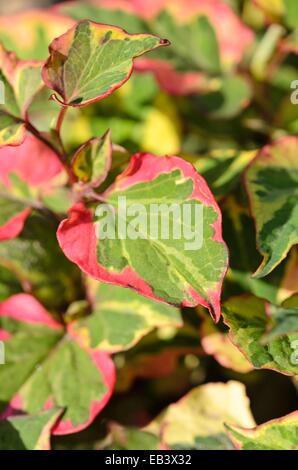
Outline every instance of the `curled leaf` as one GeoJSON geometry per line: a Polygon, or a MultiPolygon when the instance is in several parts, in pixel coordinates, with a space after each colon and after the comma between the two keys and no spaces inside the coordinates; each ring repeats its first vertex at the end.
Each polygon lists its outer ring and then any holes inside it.
{"type": "Polygon", "coordinates": [[[257,237],[257,246],[264,258],[254,276],[263,277],[270,273],[287,255],[291,247],[298,243],[298,138],[294,136],[287,136],[263,148],[249,167],[246,173],[246,181],[247,189],[250,200],[252,214],[255,218],[257,237]]]}
{"type": "Polygon", "coordinates": [[[113,364],[109,356],[102,352],[96,352],[80,346],[65,328],[53,319],[43,306],[31,296],[26,294],[17,294],[0,304],[0,329],[7,333],[5,340],[6,363],[0,368],[0,377],[1,383],[7,382],[10,377],[9,385],[0,391],[0,397],[1,405],[7,404],[7,410],[14,410],[31,414],[56,407],[65,408],[65,412],[53,430],[53,434],[67,434],[80,431],[89,425],[106,404],[111,395],[115,379],[115,373],[113,364]]]}
{"type": "Polygon", "coordinates": [[[24,121],[28,109],[34,96],[42,87],[41,71],[42,65],[40,62],[26,61],[19,60],[13,52],[9,52],[0,44],[0,132],[0,147],[7,145],[19,145],[25,140],[25,128],[24,121]]]}
{"type": "Polygon", "coordinates": [[[93,138],[79,148],[75,154],[72,161],[72,168],[74,173],[80,182],[88,184],[93,187],[98,187],[106,178],[111,167],[112,161],[112,151],[113,151],[110,131],[107,131],[101,138],[93,138]]]}

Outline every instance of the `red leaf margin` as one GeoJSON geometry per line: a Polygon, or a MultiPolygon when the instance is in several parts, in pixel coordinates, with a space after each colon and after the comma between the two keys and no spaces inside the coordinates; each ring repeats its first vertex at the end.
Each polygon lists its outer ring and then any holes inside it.
{"type": "MultiPolygon", "coordinates": [[[[116,380],[115,367],[110,355],[102,351],[96,351],[89,348],[84,348],[78,343],[81,348],[88,352],[92,360],[101,374],[107,390],[103,397],[99,400],[91,403],[89,417],[86,422],[76,426],[74,426],[70,420],[63,420],[63,414],[52,429],[52,435],[63,435],[75,433],[81,431],[90,425],[103,408],[106,406],[112,395],[116,380]]],[[[53,318],[49,312],[31,295],[20,293],[12,296],[6,300],[0,303],[0,317],[8,317],[21,322],[43,325],[50,329],[59,330],[63,331],[63,326],[53,318]]],[[[15,416],[23,411],[22,398],[18,392],[11,400],[4,413],[0,416],[0,420],[5,419],[10,416],[15,416]]],[[[44,405],[43,410],[48,410],[55,406],[51,396],[44,405]]],[[[9,340],[11,335],[4,330],[0,330],[1,338],[4,342],[9,340]]],[[[70,324],[65,331],[71,336],[73,341],[77,342],[75,337],[71,333],[70,324]]]]}
{"type": "MultiPolygon", "coordinates": [[[[173,156],[159,157],[146,153],[140,153],[133,156],[127,169],[117,178],[115,183],[104,193],[105,197],[116,188],[123,189],[134,184],[152,180],[162,173],[170,172],[176,169],[181,170],[184,176],[192,179],[195,183],[192,198],[197,198],[202,202],[214,208],[217,213],[217,221],[213,224],[214,232],[213,240],[224,245],[227,255],[227,262],[216,291],[208,291],[210,303],[191,288],[190,293],[194,302],[184,301],[181,306],[191,307],[200,304],[209,309],[211,315],[215,321],[219,321],[221,313],[220,300],[222,284],[228,267],[228,250],[221,233],[222,219],[221,212],[204,178],[198,174],[193,165],[178,157],[173,156]],[[138,172],[142,172],[142,178],[138,172]]],[[[111,274],[98,263],[96,253],[97,240],[91,210],[87,209],[83,203],[78,203],[71,208],[69,212],[70,217],[62,221],[57,232],[57,236],[60,247],[69,260],[78,265],[83,272],[100,281],[114,284],[124,287],[131,287],[142,295],[162,302],[166,301],[155,296],[151,287],[136,273],[128,266],[120,274],[111,274]]]]}
{"type": "MultiPolygon", "coordinates": [[[[42,69],[42,78],[46,86],[59,94],[63,99],[63,101],[54,94],[50,98],[64,106],[78,108],[86,106],[99,101],[109,96],[128,81],[132,74],[134,69],[134,64],[136,57],[131,59],[131,66],[124,79],[115,85],[105,93],[95,98],[87,100],[82,103],[67,103],[62,89],[50,79],[48,72],[50,65],[55,62],[55,53],[66,55],[68,51],[66,46],[64,45],[68,43],[69,38],[79,25],[87,22],[99,28],[106,28],[108,25],[88,20],[81,20],[73,26],[61,36],[53,40],[49,47],[49,52],[50,54],[42,69]]],[[[151,51],[161,46],[166,46],[170,44],[168,40],[159,38],[160,41],[158,45],[151,49],[151,51]]],[[[124,29],[116,26],[110,26],[110,28],[129,35],[124,29]]],[[[148,36],[148,34],[131,34],[130,36],[139,37],[148,36]]],[[[151,35],[152,38],[155,35],[151,35]]]]}

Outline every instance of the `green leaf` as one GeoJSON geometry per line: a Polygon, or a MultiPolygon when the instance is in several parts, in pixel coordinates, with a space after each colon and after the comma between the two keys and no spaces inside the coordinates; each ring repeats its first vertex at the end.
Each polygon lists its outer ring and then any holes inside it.
{"type": "Polygon", "coordinates": [[[230,119],[236,116],[243,111],[243,109],[247,107],[251,99],[252,95],[251,87],[247,79],[239,75],[228,75],[223,77],[219,84],[218,90],[199,96],[196,99],[197,106],[199,107],[200,112],[208,114],[208,116],[218,119],[230,119]]]}
{"type": "Polygon", "coordinates": [[[201,344],[206,354],[213,355],[219,364],[224,367],[240,373],[246,373],[252,371],[252,366],[238,349],[231,341],[228,335],[225,333],[220,332],[216,325],[212,321],[209,316],[206,316],[203,311],[202,313],[200,308],[197,308],[199,313],[202,318],[202,324],[200,330],[201,344]]]}
{"type": "Polygon", "coordinates": [[[0,176],[0,242],[5,240],[9,240],[17,237],[22,230],[25,222],[27,218],[31,212],[31,207],[32,201],[20,198],[14,195],[13,191],[17,189],[18,185],[16,183],[16,188],[12,188],[6,189],[1,183],[1,174],[0,176]]]}
{"type": "MultiPolygon", "coordinates": [[[[192,389],[189,393],[176,403],[169,406],[161,416],[159,422],[161,433],[162,442],[171,449],[192,450],[232,450],[233,446],[225,430],[224,423],[237,424],[250,427],[254,426],[254,421],[249,408],[249,401],[245,393],[245,389],[242,383],[231,381],[226,383],[212,383],[203,385],[192,389]]],[[[152,424],[146,428],[150,431],[152,424]]]]}
{"type": "Polygon", "coordinates": [[[95,188],[101,185],[106,178],[111,167],[112,161],[112,143],[110,130],[108,131],[100,138],[93,138],[79,148],[75,154],[72,161],[72,168],[74,173],[80,182],[86,183],[95,188]]]}
{"type": "Polygon", "coordinates": [[[143,20],[134,14],[121,9],[108,9],[99,5],[86,4],[82,2],[70,3],[72,4],[63,3],[59,6],[59,10],[62,14],[67,15],[77,21],[86,19],[87,18],[95,22],[111,25],[117,25],[124,29],[130,33],[137,33],[141,31],[146,31],[148,28],[143,20]]]}
{"type": "Polygon", "coordinates": [[[282,336],[266,338],[265,334],[274,324],[271,318],[266,314],[266,303],[262,300],[252,296],[240,296],[229,299],[223,306],[223,315],[225,323],[229,326],[231,340],[240,350],[252,364],[255,368],[270,369],[276,370],[287,375],[298,375],[298,366],[297,361],[293,354],[295,354],[297,347],[298,333],[289,333],[282,336]]]}
{"type": "Polygon", "coordinates": [[[168,42],[150,34],[142,34],[130,35],[120,28],[112,26],[95,23],[84,19],[63,35],[53,41],[50,47],[50,56],[43,70],[43,78],[47,86],[53,89],[62,96],[63,104],[69,106],[83,106],[106,97],[126,82],[129,78],[133,69],[133,59],[149,51],[168,44],[168,42]]]}
{"type": "Polygon", "coordinates": [[[286,24],[288,27],[293,29],[298,28],[298,5],[296,0],[283,0],[285,8],[285,20],[286,24]]]}
{"type": "Polygon", "coordinates": [[[109,443],[106,449],[109,450],[159,450],[159,438],[152,433],[142,430],[136,428],[119,426],[121,425],[114,423],[110,423],[109,428],[110,432],[107,439],[109,443]]]}
{"type": "Polygon", "coordinates": [[[75,323],[74,328],[74,334],[81,336],[86,341],[88,346],[106,351],[112,353],[125,350],[130,348],[134,345],[144,336],[155,328],[159,328],[171,326],[176,328],[182,326],[182,321],[179,310],[173,307],[145,298],[134,292],[123,288],[104,284],[100,284],[96,292],[95,306],[91,315],[75,323]]]}
{"type": "MultiPolygon", "coordinates": [[[[191,303],[193,302],[191,294],[187,294],[187,284],[198,292],[207,302],[212,304],[212,300],[208,295],[208,290],[217,290],[218,274],[225,269],[225,251],[222,244],[214,242],[211,228],[217,217],[216,211],[212,207],[207,205],[204,209],[204,243],[200,249],[186,251],[184,245],[185,241],[183,237],[179,240],[157,240],[156,242],[144,239],[131,240],[127,239],[122,242],[118,240],[101,240],[98,244],[97,255],[99,263],[103,264],[108,269],[122,271],[124,267],[130,266],[150,285],[157,296],[171,303],[180,304],[184,299],[191,303]],[[213,257],[214,262],[209,264],[209,255],[213,257]]],[[[128,207],[136,203],[142,203],[147,209],[147,213],[150,214],[150,204],[161,203],[169,204],[176,202],[179,206],[183,205],[184,201],[192,197],[194,186],[192,179],[184,176],[182,171],[177,168],[170,172],[162,173],[153,180],[142,182],[141,172],[138,181],[134,179],[134,184],[121,190],[121,184],[114,187],[107,195],[107,201],[115,208],[119,197],[126,197],[128,207]]],[[[173,218],[172,221],[178,223],[177,219],[173,218]]]]}
{"type": "MultiPolygon", "coordinates": [[[[168,38],[171,41],[173,52],[178,59],[177,65],[183,65],[184,70],[186,68],[193,70],[204,70],[210,73],[220,73],[220,59],[219,48],[215,31],[206,16],[198,16],[192,17],[190,21],[186,23],[179,23],[168,12],[164,11],[153,21],[154,30],[158,34],[168,38]]],[[[172,49],[168,52],[172,55],[172,49]]]]}
{"type": "Polygon", "coordinates": [[[298,243],[298,137],[287,136],[262,149],[246,173],[246,183],[251,205],[251,210],[255,219],[256,227],[258,248],[264,258],[262,263],[254,275],[262,278],[269,273],[286,257],[288,252],[293,245],[298,243]]]}
{"type": "Polygon", "coordinates": [[[282,418],[273,420],[256,427],[253,429],[245,429],[237,426],[227,425],[227,429],[232,440],[237,448],[243,450],[283,450],[287,451],[292,450],[298,450],[298,412],[294,412],[282,418]]]}
{"type": "Polygon", "coordinates": [[[5,341],[5,362],[0,369],[0,380],[2,385],[0,392],[0,405],[3,411],[8,404],[13,409],[19,410],[30,414],[34,414],[51,406],[65,408],[65,413],[53,431],[57,434],[66,434],[78,431],[88,426],[105,405],[110,396],[114,381],[114,370],[112,362],[108,355],[102,352],[97,352],[81,347],[70,334],[69,329],[56,322],[44,308],[31,296],[27,294],[17,294],[0,304],[0,330],[6,333],[7,337],[5,341]]]}
{"type": "Polygon", "coordinates": [[[3,196],[0,192],[0,226],[4,225],[11,219],[16,215],[24,210],[28,206],[20,200],[20,201],[12,199],[9,198],[9,194],[8,193],[6,198],[4,194],[3,196]]]}
{"type": "Polygon", "coordinates": [[[25,124],[13,117],[9,115],[2,111],[0,111],[0,146],[11,145],[20,145],[24,141],[25,137],[25,124]]]}
{"type": "Polygon", "coordinates": [[[0,422],[0,450],[50,450],[50,441],[51,429],[61,414],[61,410],[54,408],[48,411],[38,413],[34,415],[29,415],[12,417],[0,422]]]}
{"type": "Polygon", "coordinates": [[[259,279],[251,275],[261,261],[261,257],[255,245],[255,230],[253,220],[250,216],[246,197],[244,197],[241,188],[236,193],[226,196],[221,205],[223,213],[223,237],[227,241],[230,255],[230,267],[226,277],[224,288],[224,294],[227,298],[232,295],[236,295],[244,293],[250,293],[258,297],[265,299],[274,304],[280,304],[296,290],[294,279],[296,278],[298,256],[294,246],[287,258],[271,273],[264,278],[259,279]]]}
{"type": "Polygon", "coordinates": [[[25,130],[23,121],[26,117],[26,113],[35,95],[42,87],[41,70],[42,64],[38,62],[33,62],[19,61],[13,52],[7,52],[0,43],[0,78],[1,82],[0,97],[0,146],[9,145],[19,145],[25,139],[25,130]]]}
{"type": "Polygon", "coordinates": [[[257,152],[253,150],[249,151],[239,151],[231,149],[225,150],[226,149],[213,150],[208,154],[198,158],[194,163],[194,165],[197,170],[206,180],[214,195],[219,199],[231,192],[241,179],[241,174],[255,156],[257,152]]]}
{"type": "Polygon", "coordinates": [[[94,215],[82,205],[75,205],[70,212],[70,218],[62,222],[58,231],[58,240],[67,257],[78,264],[82,270],[98,280],[124,286],[128,286],[149,297],[177,305],[192,306],[201,304],[207,307],[214,319],[219,320],[221,287],[227,264],[227,251],[221,236],[221,214],[206,183],[190,164],[177,157],[159,157],[149,154],[134,155],[128,168],[104,194],[108,206],[97,207],[94,215]],[[113,223],[109,225],[111,213],[118,214],[113,223]],[[126,211],[120,205],[125,201],[126,211]],[[191,233],[186,234],[186,226],[191,233]]]}

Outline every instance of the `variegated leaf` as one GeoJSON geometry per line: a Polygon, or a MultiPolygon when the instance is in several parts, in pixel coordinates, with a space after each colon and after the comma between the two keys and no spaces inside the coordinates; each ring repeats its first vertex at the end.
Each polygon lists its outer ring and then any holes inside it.
{"type": "Polygon", "coordinates": [[[53,430],[54,434],[69,434],[83,429],[89,425],[106,404],[111,395],[115,379],[115,373],[113,364],[110,358],[106,353],[93,351],[82,347],[74,340],[65,328],[55,320],[51,316],[37,300],[26,294],[19,294],[9,298],[0,304],[0,326],[1,336],[5,343],[5,364],[0,367],[0,381],[7,384],[0,391],[0,399],[2,410],[5,404],[9,405],[5,413],[9,414],[12,409],[32,414],[54,407],[66,408],[65,412],[53,430]]]}
{"type": "Polygon", "coordinates": [[[4,420],[0,421],[0,450],[50,450],[50,439],[51,431],[63,410],[54,407],[53,409],[32,415],[13,416],[4,420]]]}
{"type": "Polygon", "coordinates": [[[113,353],[131,348],[135,344],[144,336],[155,328],[169,327],[173,327],[177,328],[182,326],[182,321],[179,310],[173,307],[143,297],[135,292],[119,287],[100,284],[96,292],[96,296],[92,313],[87,317],[82,319],[75,323],[72,332],[79,338],[90,347],[113,353]]]}
{"type": "Polygon", "coordinates": [[[270,305],[261,299],[251,296],[239,296],[230,299],[223,304],[223,315],[225,323],[230,327],[230,336],[232,341],[252,364],[256,368],[272,369],[287,375],[298,375],[297,351],[298,337],[298,332],[288,331],[281,336],[276,335],[268,336],[265,334],[274,327],[274,318],[267,315],[270,313],[270,305]]]}
{"type": "Polygon", "coordinates": [[[298,413],[297,411],[281,418],[275,419],[260,425],[252,429],[246,429],[241,427],[229,425],[226,426],[232,440],[237,449],[244,450],[282,450],[286,451],[293,450],[298,450],[298,413]]]}
{"type": "Polygon", "coordinates": [[[0,43],[0,78],[1,82],[0,93],[0,146],[11,145],[18,145],[23,142],[25,135],[25,129],[24,122],[28,108],[31,103],[34,96],[42,87],[41,71],[42,67],[42,63],[38,62],[20,61],[13,52],[7,52],[0,43]]]}
{"type": "Polygon", "coordinates": [[[259,250],[263,256],[263,261],[254,275],[260,278],[270,273],[287,255],[291,247],[298,242],[298,138],[293,136],[287,136],[262,149],[250,166],[246,174],[246,182],[251,205],[251,210],[256,222],[257,242],[259,250]]]}
{"type": "Polygon", "coordinates": [[[111,211],[118,210],[118,203],[125,199],[126,208],[135,208],[135,204],[142,204],[141,210],[146,213],[145,219],[153,209],[158,217],[157,223],[150,228],[150,221],[145,229],[141,227],[139,219],[129,217],[123,223],[123,216],[115,220],[115,236],[97,236],[106,226],[107,221],[103,222],[82,204],[76,205],[70,212],[70,218],[62,222],[58,231],[58,238],[60,245],[67,257],[77,264],[85,272],[99,280],[133,288],[143,295],[178,305],[194,306],[200,304],[208,307],[214,319],[218,320],[220,316],[220,291],[227,264],[227,251],[221,236],[221,213],[206,183],[190,164],[177,157],[158,157],[148,154],[137,154],[132,159],[129,167],[103,195],[111,211]],[[182,224],[184,202],[187,204],[188,219],[182,224]],[[162,234],[163,224],[168,222],[168,234],[162,234]],[[194,213],[198,213],[199,205],[202,218],[196,217],[194,223],[194,213]],[[192,232],[190,236],[185,233],[185,223],[192,232]],[[170,208],[173,203],[176,211],[176,217],[170,208]],[[163,211],[159,212],[157,204],[162,204],[163,211]],[[179,209],[180,219],[177,215],[179,209]],[[121,226],[124,231],[120,233],[121,226]]]}
{"type": "Polygon", "coordinates": [[[106,178],[111,167],[112,161],[112,143],[110,130],[108,131],[100,138],[93,138],[79,148],[75,154],[72,161],[72,168],[74,173],[80,182],[85,183],[93,187],[98,187],[106,178]]]}

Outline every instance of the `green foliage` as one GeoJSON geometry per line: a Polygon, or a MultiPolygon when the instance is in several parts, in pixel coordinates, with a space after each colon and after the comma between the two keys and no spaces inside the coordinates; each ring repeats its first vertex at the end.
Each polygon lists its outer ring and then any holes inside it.
{"type": "Polygon", "coordinates": [[[297,450],[298,302],[298,156],[297,53],[298,21],[296,0],[250,1],[200,0],[118,1],[90,0],[60,3],[54,9],[36,10],[0,17],[0,123],[0,450],[87,449],[132,450],[297,450]]]}

